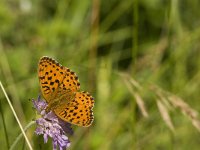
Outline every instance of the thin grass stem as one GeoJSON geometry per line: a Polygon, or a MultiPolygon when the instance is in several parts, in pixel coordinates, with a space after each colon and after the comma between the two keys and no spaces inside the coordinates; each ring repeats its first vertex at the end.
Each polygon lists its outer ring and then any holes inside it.
{"type": "Polygon", "coordinates": [[[25,139],[30,150],[32,150],[33,149],[25,133],[21,124],[15,111],[9,98],[8,97],[8,96],[0,80],[0,85],[2,90],[4,94],[11,109],[14,115],[21,130],[23,135],[24,135],[25,139]]]}
{"type": "MultiPolygon", "coordinates": [[[[14,150],[16,145],[23,136],[23,135],[21,132],[17,137],[15,141],[13,143],[10,148],[10,150],[14,150]]],[[[34,123],[35,125],[35,121],[31,121],[24,129],[25,132],[28,128],[30,128],[34,123]]]]}

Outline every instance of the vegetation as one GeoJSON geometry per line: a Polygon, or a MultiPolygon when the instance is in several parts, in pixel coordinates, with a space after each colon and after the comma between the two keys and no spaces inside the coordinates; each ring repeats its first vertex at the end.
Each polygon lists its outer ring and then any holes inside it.
{"type": "MultiPolygon", "coordinates": [[[[36,99],[40,93],[37,71],[39,59],[43,56],[48,56],[54,58],[63,65],[76,72],[81,84],[81,90],[89,91],[95,99],[94,115],[95,119],[91,127],[87,128],[73,126],[74,135],[69,136],[71,143],[70,150],[123,150],[130,150],[135,149],[139,150],[172,149],[178,150],[199,149],[200,135],[199,99],[200,95],[200,23],[199,0],[192,0],[173,0],[169,1],[165,0],[128,0],[124,1],[114,0],[109,1],[103,0],[84,1],[76,0],[62,0],[56,1],[48,0],[0,0],[0,79],[21,123],[24,128],[37,117],[32,103],[29,99],[36,99]]],[[[0,144],[2,149],[8,149],[19,137],[18,141],[13,149],[29,149],[24,138],[19,138],[21,131],[1,88],[0,93],[0,144]]],[[[43,136],[37,136],[34,132],[36,124],[32,124],[26,131],[27,136],[33,149],[52,149],[51,141],[44,145],[43,136]]]]}

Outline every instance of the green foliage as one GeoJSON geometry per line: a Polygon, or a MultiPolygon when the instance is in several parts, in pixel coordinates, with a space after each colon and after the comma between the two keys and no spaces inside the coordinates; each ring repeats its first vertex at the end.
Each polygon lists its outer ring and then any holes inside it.
{"type": "MultiPolygon", "coordinates": [[[[58,62],[76,72],[80,79],[81,89],[88,91],[95,97],[95,103],[94,112],[95,120],[92,126],[88,128],[74,127],[75,133],[70,138],[72,144],[70,149],[97,150],[119,150],[123,149],[130,150],[135,149],[144,150],[167,149],[198,149],[200,136],[199,116],[194,114],[200,111],[199,105],[200,89],[200,40],[199,0],[170,1],[162,0],[123,1],[115,0],[108,1],[102,0],[84,1],[76,0],[70,1],[61,0],[57,1],[51,0],[17,0],[1,0],[0,6],[0,78],[11,100],[22,125],[26,126],[31,120],[35,119],[35,113],[32,107],[31,98],[37,98],[40,91],[37,76],[37,65],[39,58],[45,55],[55,58],[58,62]],[[158,101],[166,109],[159,110],[158,101]],[[171,119],[167,121],[163,118],[167,116],[171,119]],[[174,127],[169,127],[170,120],[174,127]],[[144,104],[139,106],[138,101],[144,104]]],[[[6,134],[3,126],[2,117],[0,117],[0,144],[2,149],[6,149],[6,135],[7,133],[10,145],[14,142],[17,136],[21,133],[4,95],[0,93],[1,107],[5,120],[5,124],[7,129],[6,134]]],[[[51,142],[44,146],[42,137],[34,135],[34,126],[28,129],[27,134],[34,149],[52,149],[51,142]]],[[[17,149],[29,149],[23,139],[17,145],[17,149]]]]}

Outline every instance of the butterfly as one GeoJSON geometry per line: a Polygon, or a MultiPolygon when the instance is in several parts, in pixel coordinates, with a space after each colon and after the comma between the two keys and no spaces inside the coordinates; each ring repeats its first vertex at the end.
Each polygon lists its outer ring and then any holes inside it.
{"type": "Polygon", "coordinates": [[[42,94],[48,105],[47,106],[46,111],[50,111],[51,110],[61,119],[72,124],[85,127],[90,126],[94,119],[93,113],[94,99],[91,95],[87,92],[80,91],[80,83],[79,83],[77,75],[72,71],[68,68],[63,66],[60,64],[55,60],[49,57],[45,56],[44,56],[39,60],[38,69],[38,74],[39,82],[42,94]]]}

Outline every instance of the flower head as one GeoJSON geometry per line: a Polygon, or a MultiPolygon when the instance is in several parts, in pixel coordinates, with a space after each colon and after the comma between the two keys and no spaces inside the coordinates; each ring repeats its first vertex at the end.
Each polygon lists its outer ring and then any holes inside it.
{"type": "Polygon", "coordinates": [[[71,128],[71,124],[68,123],[63,121],[56,116],[53,111],[46,112],[45,110],[47,106],[47,103],[40,98],[40,95],[37,100],[32,100],[34,107],[41,116],[41,118],[38,118],[36,121],[37,127],[35,131],[36,134],[39,135],[43,135],[44,139],[44,143],[47,143],[48,139],[48,137],[52,138],[53,145],[53,149],[56,150],[59,145],[60,150],[62,150],[67,148],[70,146],[70,142],[67,136],[66,137],[66,133],[72,134],[73,132],[71,128]]]}

